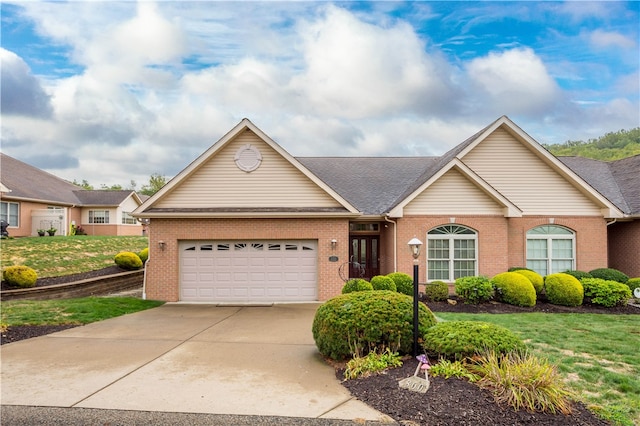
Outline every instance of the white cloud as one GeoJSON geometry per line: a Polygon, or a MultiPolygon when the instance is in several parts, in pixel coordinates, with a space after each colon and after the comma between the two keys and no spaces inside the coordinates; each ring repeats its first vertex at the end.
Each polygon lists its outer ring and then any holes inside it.
{"type": "Polygon", "coordinates": [[[592,32],[589,37],[591,44],[597,48],[604,48],[617,47],[625,49],[631,49],[637,46],[637,41],[618,32],[609,32],[598,29],[592,32]]]}
{"type": "Polygon", "coordinates": [[[1,108],[3,116],[10,115],[21,115],[45,118],[51,115],[50,97],[41,86],[39,81],[33,76],[29,67],[23,60],[14,53],[0,47],[0,55],[1,77],[0,86],[2,89],[1,104],[1,108]]]}
{"type": "MultiPolygon", "coordinates": [[[[479,95],[484,97],[484,107],[497,112],[501,110],[503,114],[541,115],[554,109],[554,104],[559,100],[560,92],[556,83],[549,74],[544,63],[532,50],[528,49],[514,49],[501,52],[493,52],[486,56],[471,60],[466,67],[471,84],[479,91],[479,95]]],[[[483,100],[477,99],[477,106],[481,105],[483,100]]]]}

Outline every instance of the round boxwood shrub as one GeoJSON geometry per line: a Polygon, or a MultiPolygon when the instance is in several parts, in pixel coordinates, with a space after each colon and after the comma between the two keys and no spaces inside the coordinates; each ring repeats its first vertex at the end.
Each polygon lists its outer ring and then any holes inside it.
{"type": "Polygon", "coordinates": [[[354,292],[365,291],[369,291],[373,290],[372,284],[363,279],[359,278],[355,278],[348,280],[345,284],[342,289],[342,294],[345,294],[354,292]]]}
{"type": "Polygon", "coordinates": [[[511,272],[515,272],[521,270],[525,270],[534,272],[536,272],[531,269],[524,267],[511,267],[506,271],[511,272]]]}
{"type": "Polygon", "coordinates": [[[138,253],[138,256],[141,260],[144,265],[147,261],[149,256],[149,247],[145,248],[138,253]]]}
{"type": "Polygon", "coordinates": [[[631,291],[627,285],[616,281],[599,279],[600,278],[586,278],[580,281],[583,287],[585,298],[589,298],[592,304],[596,304],[608,307],[620,306],[625,305],[632,295],[631,291]]]}
{"type": "Polygon", "coordinates": [[[425,299],[428,301],[438,302],[439,301],[443,301],[447,299],[449,294],[449,291],[447,283],[440,281],[434,281],[425,285],[425,299]]]}
{"type": "Polygon", "coordinates": [[[370,282],[374,290],[384,290],[397,291],[396,285],[392,278],[383,275],[379,275],[371,278],[370,282]]]}
{"type": "Polygon", "coordinates": [[[581,280],[585,278],[593,278],[593,276],[589,273],[584,271],[574,270],[569,270],[564,272],[565,273],[573,276],[579,280],[581,280]]]}
{"type": "Polygon", "coordinates": [[[465,301],[465,303],[470,303],[475,304],[485,302],[493,298],[494,294],[494,288],[489,279],[484,276],[471,276],[467,277],[462,277],[455,280],[455,293],[465,301]]]}
{"type": "Polygon", "coordinates": [[[584,296],[584,291],[581,282],[571,275],[563,273],[557,273],[546,276],[545,281],[545,293],[548,301],[553,304],[567,306],[579,306],[582,304],[584,296]]]}
{"type": "Polygon", "coordinates": [[[29,288],[35,286],[37,279],[37,274],[35,270],[29,267],[21,265],[17,265],[15,266],[9,266],[3,269],[2,274],[3,280],[11,287],[29,288]]]}
{"type": "MultiPolygon", "coordinates": [[[[411,352],[413,341],[413,298],[396,292],[382,290],[370,292],[355,292],[334,297],[320,306],[316,312],[312,327],[312,333],[318,349],[322,355],[338,360],[351,357],[355,354],[362,356],[376,349],[380,353],[386,349],[407,353],[411,352]]],[[[436,323],[434,315],[423,303],[419,303],[419,332],[421,336],[436,323]]]]}
{"type": "Polygon", "coordinates": [[[530,280],[522,274],[517,272],[504,272],[493,277],[491,281],[495,288],[496,297],[501,301],[515,306],[530,307],[535,306],[536,302],[536,291],[530,280]]]}
{"type": "Polygon", "coordinates": [[[640,287],[640,277],[636,277],[638,278],[631,278],[627,281],[627,285],[630,289],[633,292],[635,289],[640,287]]]}
{"type": "Polygon", "coordinates": [[[544,279],[541,275],[534,271],[527,269],[518,269],[509,272],[515,272],[525,276],[525,277],[529,279],[535,290],[537,295],[541,294],[544,288],[544,279]]]}
{"type": "Polygon", "coordinates": [[[610,268],[600,268],[589,271],[593,278],[599,278],[604,280],[608,280],[615,281],[622,283],[626,283],[629,279],[627,275],[620,271],[616,269],[610,268]]]}
{"type": "Polygon", "coordinates": [[[116,265],[123,269],[128,270],[133,270],[140,269],[143,265],[142,261],[136,253],[123,251],[117,254],[114,259],[116,265]]]}
{"type": "Polygon", "coordinates": [[[439,323],[428,329],[424,336],[423,346],[427,354],[437,358],[441,357],[453,360],[460,360],[491,350],[500,354],[526,349],[522,340],[507,328],[487,322],[477,321],[449,321],[439,323]]]}
{"type": "Polygon", "coordinates": [[[413,295],[413,278],[409,275],[405,273],[399,272],[394,272],[386,275],[393,280],[396,285],[397,291],[404,294],[411,296],[413,295]]]}

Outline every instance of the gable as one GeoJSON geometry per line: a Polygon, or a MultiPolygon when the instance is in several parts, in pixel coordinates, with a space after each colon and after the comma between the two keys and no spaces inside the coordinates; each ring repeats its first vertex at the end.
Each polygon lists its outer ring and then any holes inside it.
{"type": "Polygon", "coordinates": [[[538,155],[524,143],[502,127],[499,127],[468,152],[463,154],[462,161],[478,175],[522,210],[524,215],[602,215],[600,207],[538,155]]]}
{"type": "Polygon", "coordinates": [[[154,208],[173,208],[177,209],[210,208],[343,208],[339,202],[304,174],[249,128],[239,133],[223,147],[204,162],[192,173],[154,204],[154,208]],[[243,171],[236,164],[236,155],[246,144],[258,149],[262,159],[258,168],[250,172],[243,171]]]}
{"type": "Polygon", "coordinates": [[[404,207],[404,214],[414,215],[441,214],[471,214],[502,215],[505,209],[485,192],[456,169],[452,168],[404,207]]]}

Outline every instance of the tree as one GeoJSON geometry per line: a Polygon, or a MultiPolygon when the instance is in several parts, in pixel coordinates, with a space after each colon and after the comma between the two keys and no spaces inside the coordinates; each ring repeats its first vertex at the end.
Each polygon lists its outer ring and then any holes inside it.
{"type": "Polygon", "coordinates": [[[83,179],[81,183],[78,182],[74,179],[72,183],[73,184],[82,188],[86,190],[93,190],[94,188],[91,184],[90,185],[86,179],[83,179]]]}
{"type": "Polygon", "coordinates": [[[167,182],[166,177],[157,173],[155,173],[150,176],[149,182],[147,185],[143,185],[139,193],[150,196],[154,194],[160,190],[167,182]]]}

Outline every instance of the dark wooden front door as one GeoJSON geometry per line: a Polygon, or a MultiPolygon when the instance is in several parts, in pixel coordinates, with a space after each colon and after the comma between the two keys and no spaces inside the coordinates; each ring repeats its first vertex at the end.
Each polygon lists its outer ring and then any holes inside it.
{"type": "Polygon", "coordinates": [[[363,278],[369,280],[374,276],[379,275],[379,236],[366,236],[350,236],[350,278],[363,278]]]}

